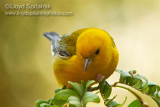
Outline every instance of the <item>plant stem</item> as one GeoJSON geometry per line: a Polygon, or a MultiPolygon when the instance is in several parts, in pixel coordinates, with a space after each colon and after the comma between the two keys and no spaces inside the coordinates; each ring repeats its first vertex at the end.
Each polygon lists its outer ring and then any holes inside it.
{"type": "Polygon", "coordinates": [[[129,91],[130,92],[134,95],[135,95],[135,96],[143,105],[143,101],[141,97],[136,93],[132,90],[126,87],[122,86],[116,84],[116,85],[111,86],[114,87],[122,88],[129,91]]]}
{"type": "Polygon", "coordinates": [[[52,98],[51,99],[49,103],[49,105],[51,105],[53,101],[54,97],[52,98]]]}
{"type": "Polygon", "coordinates": [[[92,91],[90,92],[95,91],[99,89],[98,85],[97,87],[90,87],[86,90],[88,91],[92,91]]]}

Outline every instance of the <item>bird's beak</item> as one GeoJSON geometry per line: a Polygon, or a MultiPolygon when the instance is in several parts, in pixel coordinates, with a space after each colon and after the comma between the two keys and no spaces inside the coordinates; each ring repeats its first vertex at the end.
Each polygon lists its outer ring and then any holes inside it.
{"type": "Polygon", "coordinates": [[[91,61],[92,60],[90,60],[86,58],[85,61],[85,66],[84,70],[85,72],[87,68],[91,61]]]}

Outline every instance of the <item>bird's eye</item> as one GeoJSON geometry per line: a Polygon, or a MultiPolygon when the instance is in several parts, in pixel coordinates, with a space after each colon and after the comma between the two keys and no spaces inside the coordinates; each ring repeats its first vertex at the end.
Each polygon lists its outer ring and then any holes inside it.
{"type": "Polygon", "coordinates": [[[97,56],[99,53],[99,49],[97,49],[95,53],[97,56]]]}

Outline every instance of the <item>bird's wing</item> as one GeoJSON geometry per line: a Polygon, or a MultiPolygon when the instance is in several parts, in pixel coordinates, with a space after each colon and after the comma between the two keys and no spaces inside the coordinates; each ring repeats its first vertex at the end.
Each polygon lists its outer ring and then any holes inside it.
{"type": "Polygon", "coordinates": [[[76,54],[76,43],[79,36],[84,30],[86,30],[86,28],[84,29],[81,29],[70,34],[66,34],[61,37],[60,44],[60,53],[58,54],[62,55],[64,52],[65,54],[66,55],[69,57],[70,57],[76,54]]]}
{"type": "Polygon", "coordinates": [[[78,30],[74,32],[69,35],[65,35],[61,37],[60,44],[60,50],[63,52],[61,53],[66,52],[68,57],[70,57],[76,54],[76,45],[78,38],[81,34],[82,33],[86,30],[90,28],[84,28],[79,30],[78,30]]]}
{"type": "Polygon", "coordinates": [[[48,38],[51,42],[51,48],[52,54],[53,56],[57,54],[58,54],[62,57],[70,57],[76,54],[76,43],[79,36],[83,31],[87,29],[86,27],[85,29],[81,29],[70,34],[66,34],[60,37],[57,33],[53,32],[48,33],[44,33],[44,36],[48,38]]]}
{"type": "Polygon", "coordinates": [[[59,50],[60,46],[59,47],[60,36],[58,34],[54,32],[50,32],[50,33],[47,32],[43,34],[46,38],[50,40],[51,44],[51,51],[53,56],[55,56],[58,52],[59,54],[59,50]]]}

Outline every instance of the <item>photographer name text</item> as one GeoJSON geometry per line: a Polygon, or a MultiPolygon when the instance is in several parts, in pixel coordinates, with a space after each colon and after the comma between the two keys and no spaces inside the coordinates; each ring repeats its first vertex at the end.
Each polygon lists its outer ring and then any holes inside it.
{"type": "Polygon", "coordinates": [[[7,3],[6,5],[5,3],[5,8],[8,10],[27,10],[25,9],[30,10],[39,10],[48,9],[52,9],[52,8],[51,4],[41,4],[43,3],[39,4],[32,4],[28,3],[24,4],[13,4],[7,3]]]}

